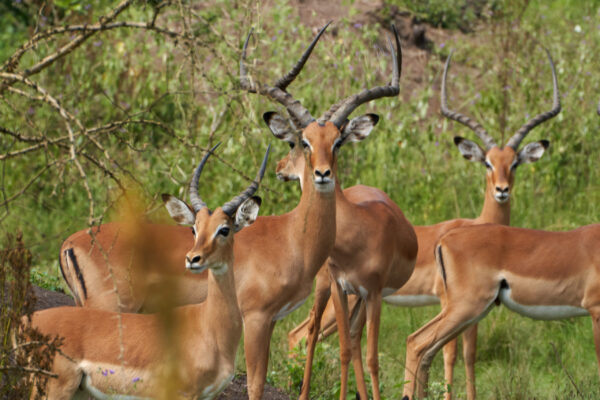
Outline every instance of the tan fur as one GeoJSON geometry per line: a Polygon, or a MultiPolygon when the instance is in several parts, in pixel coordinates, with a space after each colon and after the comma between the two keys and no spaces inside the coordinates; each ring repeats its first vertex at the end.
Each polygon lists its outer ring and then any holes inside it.
{"type": "MultiPolygon", "coordinates": [[[[381,292],[384,287],[398,288],[405,284],[413,271],[417,250],[416,236],[410,224],[396,204],[381,190],[367,186],[359,185],[342,191],[339,184],[335,188],[336,202],[336,241],[332,253],[317,277],[317,286],[315,290],[315,302],[307,325],[308,337],[308,346],[301,398],[306,399],[309,395],[312,362],[321,314],[329,296],[329,272],[335,283],[340,278],[346,280],[357,290],[361,288],[368,293],[367,298],[366,317],[361,325],[354,329],[362,331],[364,322],[368,322],[368,345],[367,352],[368,366],[371,377],[374,398],[379,398],[377,347],[381,298],[381,292]]],[[[342,365],[342,398],[345,394],[348,366],[353,350],[357,345],[351,342],[347,323],[348,315],[341,303],[336,312],[336,317],[344,326],[347,336],[340,336],[340,346],[342,365]]],[[[288,178],[297,176],[304,167],[301,145],[298,142],[283,160],[278,163],[277,170],[278,177],[288,178]]],[[[354,365],[361,398],[367,397],[360,357],[355,358],[354,365]]],[[[360,354],[360,343],[353,353],[360,354]]],[[[325,143],[323,147],[331,147],[332,143],[325,143]]]]}
{"type": "MultiPolygon", "coordinates": [[[[437,272],[434,255],[434,248],[439,239],[448,232],[458,227],[490,223],[510,225],[510,199],[504,203],[498,203],[494,197],[497,187],[508,188],[510,194],[514,183],[515,171],[510,169],[517,156],[514,150],[509,147],[499,148],[494,146],[485,155],[494,168],[486,171],[486,186],[482,211],[477,219],[455,219],[428,226],[415,226],[414,229],[417,237],[419,249],[414,270],[408,281],[390,296],[398,296],[429,295],[439,297],[443,289],[436,280],[437,272]]],[[[320,339],[325,338],[336,331],[335,313],[332,301],[326,302],[329,295],[329,277],[326,270],[322,270],[317,276],[315,304],[320,303],[325,309],[319,312],[322,316],[320,339]]],[[[470,400],[475,397],[473,364],[476,345],[476,324],[465,340],[465,355],[468,380],[467,386],[470,400]]],[[[276,165],[279,179],[292,179],[303,166],[303,161],[294,149],[276,165]]],[[[313,314],[319,311],[313,310],[310,316],[288,333],[288,345],[290,349],[294,348],[303,337],[309,337],[309,332],[314,330],[313,314]]],[[[445,370],[446,383],[452,384],[457,345],[455,339],[444,348],[445,370]]],[[[336,247],[349,237],[340,235],[343,215],[351,221],[356,220],[352,213],[345,215],[340,213],[338,205],[338,235],[336,239],[336,247]]],[[[344,193],[349,200],[353,197],[352,193],[361,193],[363,189],[359,186],[345,189],[344,193]]],[[[358,297],[349,295],[348,306],[351,310],[358,306],[358,297]]],[[[353,342],[360,343],[360,336],[351,338],[353,342]]],[[[390,284],[384,283],[384,288],[394,287],[390,284]]],[[[360,358],[360,353],[356,351],[355,356],[360,358]]],[[[451,395],[447,392],[446,399],[450,399],[451,395]]],[[[356,334],[362,330],[356,329],[356,334]]]]}
{"type": "Polygon", "coordinates": [[[510,296],[513,301],[524,306],[568,306],[587,310],[592,317],[595,342],[600,365],[600,336],[596,334],[599,330],[600,298],[600,257],[597,253],[597,244],[600,239],[600,224],[583,227],[570,232],[550,232],[507,227],[498,225],[487,225],[459,228],[445,235],[440,241],[447,288],[443,296],[441,313],[407,339],[406,382],[404,395],[422,397],[427,386],[428,368],[437,350],[475,320],[483,317],[498,297],[504,280],[510,289],[510,296]]]}
{"type": "MultiPolygon", "coordinates": [[[[270,339],[274,323],[273,319],[286,304],[295,304],[309,297],[315,275],[328,256],[335,240],[335,193],[321,193],[314,189],[314,169],[310,165],[335,169],[335,155],[315,147],[316,151],[312,154],[303,154],[310,159],[303,173],[304,189],[298,206],[289,213],[278,216],[258,217],[254,223],[237,234],[233,250],[235,259],[235,280],[238,298],[245,326],[245,347],[250,399],[260,398],[266,377],[270,339]]],[[[131,251],[130,244],[117,234],[122,224],[113,223],[102,226],[95,239],[101,243],[104,249],[113,249],[109,254],[110,265],[106,263],[102,253],[96,250],[85,233],[78,232],[76,240],[69,238],[62,248],[76,245],[75,254],[80,255],[91,253],[93,257],[81,257],[80,265],[84,278],[91,275],[95,278],[85,280],[88,287],[88,298],[82,303],[86,306],[92,304],[103,309],[118,310],[118,295],[111,289],[114,281],[121,299],[121,311],[136,312],[151,305],[150,297],[152,284],[135,268],[131,268],[133,258],[140,256],[131,251]]],[[[157,246],[168,255],[154,281],[168,279],[183,283],[183,288],[177,290],[176,304],[186,304],[200,302],[206,299],[206,274],[192,275],[184,269],[184,257],[193,244],[193,235],[188,227],[170,227],[165,235],[161,234],[162,225],[148,225],[144,231],[147,236],[157,239],[157,246]],[[159,245],[161,237],[164,243],[159,245]]],[[[333,124],[329,123],[322,127],[315,122],[306,128],[304,134],[315,146],[319,138],[326,137],[333,141],[341,134],[333,124]]]]}
{"type": "MultiPolygon", "coordinates": [[[[83,379],[90,379],[93,387],[106,394],[127,394],[154,398],[170,380],[176,379],[177,393],[181,398],[201,397],[233,377],[236,351],[241,336],[242,321],[235,290],[233,270],[233,227],[228,237],[213,235],[221,223],[233,226],[233,221],[219,208],[211,215],[206,207],[197,212],[195,227],[198,233],[192,252],[202,255],[208,270],[207,297],[203,304],[176,308],[170,316],[131,314],[85,308],[65,307],[38,312],[33,315],[32,324],[46,334],[57,335],[65,339],[61,349],[62,355],[56,357],[52,371],[60,376],[58,380],[49,380],[48,399],[70,399],[78,389],[83,379]],[[224,275],[213,275],[212,267],[227,265],[224,275]],[[166,330],[173,332],[166,336],[166,330]]],[[[144,246],[152,253],[163,250],[144,246]]],[[[180,261],[183,271],[183,256],[180,261]]]]}

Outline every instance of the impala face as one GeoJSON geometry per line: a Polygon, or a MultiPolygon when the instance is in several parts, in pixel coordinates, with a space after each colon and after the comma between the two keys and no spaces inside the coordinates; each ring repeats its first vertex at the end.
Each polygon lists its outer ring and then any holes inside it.
{"type": "Polygon", "coordinates": [[[491,195],[498,203],[503,204],[509,201],[512,187],[514,180],[516,168],[523,163],[527,163],[534,162],[540,159],[549,145],[548,140],[543,140],[527,144],[524,148],[517,152],[512,147],[506,146],[502,148],[495,146],[491,148],[486,152],[477,144],[461,137],[455,137],[454,141],[462,155],[468,160],[482,163],[487,169],[486,177],[487,187],[491,195]]]}
{"type": "Polygon", "coordinates": [[[285,181],[294,180],[300,180],[302,185],[301,177],[306,167],[310,169],[312,180],[317,191],[325,193],[332,192],[335,187],[335,175],[337,168],[337,154],[341,146],[346,143],[360,141],[367,137],[378,121],[378,116],[374,114],[368,114],[353,119],[345,124],[340,131],[333,123],[329,121],[323,124],[314,121],[305,128],[300,135],[293,134],[288,122],[276,114],[272,115],[268,112],[265,116],[265,120],[276,137],[289,143],[290,151],[287,156],[278,162],[276,172],[278,178],[285,181]],[[288,127],[286,132],[283,127],[288,127]]]}
{"type": "Polygon", "coordinates": [[[195,214],[191,207],[181,200],[169,195],[163,195],[163,199],[170,214],[177,222],[183,225],[192,225],[192,231],[194,235],[194,244],[191,250],[186,254],[185,263],[185,268],[193,273],[201,273],[210,268],[214,274],[221,275],[227,272],[227,264],[224,260],[228,261],[228,255],[232,253],[231,246],[233,246],[233,234],[254,222],[257,216],[260,205],[260,197],[251,197],[239,206],[234,219],[228,216],[220,206],[213,213],[205,206],[195,214]]]}

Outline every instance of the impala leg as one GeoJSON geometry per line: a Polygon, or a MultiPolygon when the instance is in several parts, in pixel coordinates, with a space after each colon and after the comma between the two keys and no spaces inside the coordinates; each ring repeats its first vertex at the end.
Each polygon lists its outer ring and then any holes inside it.
{"type": "MultiPolygon", "coordinates": [[[[335,316],[335,308],[331,300],[327,305],[327,306],[323,314],[321,325],[321,333],[318,340],[323,340],[333,334],[337,331],[337,326],[335,316]]],[[[360,305],[360,297],[353,295],[347,295],[348,307],[349,310],[354,310],[357,305],[360,305]]]]}
{"type": "Polygon", "coordinates": [[[331,295],[330,283],[328,275],[323,279],[323,275],[318,275],[315,290],[315,301],[310,313],[309,322],[307,326],[308,333],[307,346],[307,355],[304,373],[301,393],[299,398],[304,400],[309,398],[310,388],[310,383],[312,371],[312,367],[315,349],[319,334],[320,328],[320,324],[323,312],[331,295]]]}
{"type": "Polygon", "coordinates": [[[427,387],[429,368],[434,356],[444,344],[457,336],[471,324],[476,322],[483,317],[493,306],[496,293],[488,298],[478,300],[473,298],[467,301],[462,298],[457,299],[455,303],[444,307],[440,313],[425,325],[407,338],[407,348],[405,379],[408,383],[404,387],[404,394],[411,398],[415,395],[420,398],[425,397],[425,391],[427,387]]]}
{"type": "Polygon", "coordinates": [[[373,400],[380,400],[379,383],[378,341],[380,325],[381,307],[382,298],[381,295],[381,291],[375,292],[369,294],[366,306],[367,322],[367,365],[371,377],[373,400]]]}
{"type": "Polygon", "coordinates": [[[463,334],[463,356],[465,364],[467,387],[467,400],[475,400],[476,396],[475,377],[475,372],[474,367],[476,359],[477,334],[478,328],[478,324],[473,324],[466,329],[463,334]]]}
{"type": "MultiPolygon", "coordinates": [[[[444,368],[445,382],[448,388],[448,386],[452,389],[454,366],[455,366],[457,351],[458,342],[456,338],[454,338],[446,344],[443,348],[444,368]]],[[[444,396],[445,400],[451,400],[452,394],[449,390],[444,396]]]]}
{"type": "Polygon", "coordinates": [[[364,373],[362,360],[361,343],[362,335],[366,320],[366,313],[365,302],[360,300],[360,298],[356,296],[352,296],[356,300],[351,314],[350,329],[350,334],[352,349],[352,359],[356,380],[358,392],[361,399],[368,399],[368,394],[364,377],[364,373]]]}
{"type": "Polygon", "coordinates": [[[49,379],[46,389],[47,399],[52,400],[70,400],[76,393],[81,383],[83,373],[77,369],[75,364],[71,361],[57,354],[53,365],[52,372],[58,375],[58,377],[49,379]]]}
{"type": "Polygon", "coordinates": [[[340,399],[346,399],[348,382],[348,368],[351,357],[351,349],[348,312],[348,307],[346,295],[339,284],[339,283],[334,281],[332,288],[332,296],[334,303],[336,314],[336,321],[338,326],[340,349],[341,377],[341,382],[340,399]]]}
{"type": "Polygon", "coordinates": [[[593,333],[596,352],[599,369],[600,374],[600,306],[596,307],[587,309],[588,310],[592,319],[593,333]]]}
{"type": "Polygon", "coordinates": [[[272,316],[254,315],[244,316],[244,346],[246,362],[248,385],[248,395],[250,400],[258,400],[262,397],[268,365],[270,341],[275,323],[272,319],[272,316]]]}

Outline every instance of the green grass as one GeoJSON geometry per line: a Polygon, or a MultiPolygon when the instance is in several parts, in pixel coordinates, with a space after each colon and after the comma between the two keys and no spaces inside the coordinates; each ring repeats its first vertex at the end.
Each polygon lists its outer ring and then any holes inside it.
{"type": "MultiPolygon", "coordinates": [[[[443,119],[436,108],[442,64],[451,48],[456,49],[449,77],[450,106],[476,118],[498,140],[509,137],[532,115],[550,109],[552,89],[548,64],[540,44],[548,48],[556,62],[563,110],[559,116],[532,131],[524,142],[549,138],[552,146],[539,162],[520,166],[515,183],[511,223],[516,226],[563,231],[600,220],[597,161],[600,154],[599,116],[595,113],[600,94],[600,14],[598,1],[532,0],[518,20],[523,1],[494,1],[496,13],[469,21],[475,32],[448,36],[443,43],[437,42],[416,90],[407,94],[406,76],[401,81],[401,98],[379,100],[362,107],[353,114],[376,112],[383,118],[367,141],[341,149],[339,175],[345,187],[360,183],[383,189],[395,200],[414,224],[429,224],[456,217],[476,217],[481,210],[485,167],[464,161],[451,141],[455,134],[475,140],[469,129],[443,119]]],[[[255,30],[248,57],[252,76],[270,83],[288,69],[314,35],[311,29],[301,24],[292,6],[280,0],[272,7],[248,5],[208,5],[193,16],[190,28],[203,42],[194,49],[196,61],[193,66],[186,46],[152,33],[130,30],[105,31],[35,78],[90,128],[133,115],[162,122],[173,131],[133,123],[100,139],[111,160],[82,138],[77,141],[80,150],[105,162],[129,186],[143,194],[150,219],[167,221],[158,195],[163,192],[184,196],[191,170],[208,144],[212,126],[217,126],[211,142],[222,141],[219,156],[252,177],[268,142],[274,144],[269,169],[288,149],[271,136],[261,119],[262,112],[281,108],[258,96],[239,92],[236,79],[239,49],[251,25],[255,30]],[[223,111],[222,124],[213,123],[223,111]]],[[[477,383],[480,399],[574,398],[579,390],[585,398],[598,398],[600,387],[589,318],[552,322],[537,322],[511,314],[501,308],[492,312],[480,325],[477,383]]],[[[89,211],[86,193],[73,162],[64,161],[47,171],[21,196],[0,211],[0,231],[21,229],[32,251],[39,279],[51,287],[60,275],[56,256],[62,239],[87,225],[89,211]]],[[[367,22],[358,29],[351,17],[336,21],[337,35],[326,35],[290,90],[317,117],[340,98],[388,81],[392,64],[377,48],[383,44],[381,25],[367,22]]],[[[406,309],[384,306],[380,347],[382,394],[389,399],[398,398],[402,391],[405,338],[437,313],[437,307],[406,309]]],[[[9,92],[0,97],[0,126],[31,136],[45,134],[52,139],[65,134],[64,124],[56,112],[41,102],[32,102],[9,92]]],[[[0,202],[18,191],[49,160],[66,160],[67,149],[51,147],[0,162],[0,202]]],[[[285,388],[291,376],[297,384],[302,367],[287,358],[286,333],[309,312],[310,302],[275,327],[268,381],[285,388]]],[[[212,161],[203,175],[201,192],[212,207],[225,201],[248,182],[223,163],[212,161]]],[[[313,398],[334,398],[339,388],[336,338],[332,338],[318,348],[313,385],[313,398]]],[[[87,160],[82,160],[92,189],[98,222],[116,218],[114,203],[122,194],[115,182],[87,160]]],[[[271,172],[264,179],[262,215],[279,214],[291,209],[300,196],[296,185],[280,183],[271,172]]],[[[0,58],[1,62],[29,35],[26,27],[4,15],[0,17],[1,35],[0,58]]],[[[53,40],[24,56],[20,68],[32,65],[58,46],[53,40]]],[[[146,20],[152,10],[140,3],[125,13],[123,20],[146,20]]],[[[29,145],[0,134],[0,155],[29,145]]],[[[459,399],[465,397],[463,364],[458,362],[454,389],[459,399]]],[[[440,387],[443,374],[440,355],[432,367],[431,381],[440,387]]],[[[180,29],[181,18],[175,10],[158,21],[180,29]]],[[[403,1],[397,4],[423,15],[416,2],[403,1]]],[[[100,15],[108,6],[95,1],[92,15],[100,15]]],[[[92,18],[76,9],[63,18],[92,18]]],[[[438,19],[444,3],[432,2],[438,19]]],[[[416,54],[405,52],[406,61],[416,54]]],[[[243,371],[243,357],[237,361],[243,371]]]]}

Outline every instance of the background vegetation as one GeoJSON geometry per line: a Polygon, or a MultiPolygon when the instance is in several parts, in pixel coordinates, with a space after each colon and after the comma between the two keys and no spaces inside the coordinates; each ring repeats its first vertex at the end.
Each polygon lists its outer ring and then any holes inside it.
{"type": "MultiPolygon", "coordinates": [[[[272,137],[262,121],[261,113],[280,107],[238,89],[237,69],[241,44],[251,26],[255,32],[248,58],[252,76],[271,83],[287,70],[328,16],[282,0],[209,2],[201,4],[150,1],[127,4],[113,22],[136,22],[128,26],[102,27],[92,34],[84,30],[56,33],[36,42],[18,61],[10,57],[33,36],[64,25],[95,24],[116,5],[102,0],[41,2],[25,1],[0,2],[0,93],[0,230],[10,232],[20,229],[32,254],[36,280],[53,289],[58,283],[57,253],[62,240],[71,233],[115,218],[114,204],[128,188],[143,193],[148,220],[168,221],[158,194],[165,192],[185,197],[190,173],[206,148],[217,141],[224,142],[203,176],[201,191],[211,207],[223,203],[252,177],[268,142],[275,144],[270,169],[289,148],[272,137]],[[35,67],[80,38],[82,43],[36,72],[35,67]],[[10,73],[29,79],[15,81],[10,73]]],[[[456,49],[450,76],[450,106],[476,118],[498,141],[507,139],[533,115],[551,108],[551,73],[541,45],[549,49],[556,64],[563,108],[558,117],[533,130],[524,142],[548,138],[552,145],[540,162],[519,167],[512,204],[512,225],[562,231],[600,220],[597,158],[600,151],[598,104],[600,97],[600,1],[484,0],[385,1],[367,12],[362,2],[343,1],[343,9],[290,90],[314,114],[320,114],[340,98],[388,81],[391,67],[384,40],[390,21],[410,27],[426,22],[426,46],[415,47],[406,34],[400,98],[379,100],[354,113],[376,112],[383,118],[368,140],[341,150],[340,175],[345,187],[361,183],[381,188],[395,200],[414,224],[429,224],[452,218],[478,216],[483,200],[484,167],[463,161],[451,141],[454,134],[474,138],[472,131],[439,117],[439,84],[443,62],[451,48],[456,49]]],[[[499,310],[494,311],[481,323],[477,371],[480,398],[598,398],[600,391],[589,318],[539,323],[499,310]]],[[[380,348],[382,392],[386,398],[398,398],[402,389],[405,338],[437,313],[438,307],[403,309],[384,306],[380,348]]],[[[270,383],[298,392],[302,364],[287,359],[285,333],[308,313],[309,303],[277,325],[271,348],[270,383]]],[[[334,398],[339,387],[336,338],[319,345],[313,393],[315,398],[334,398]]],[[[291,209],[299,199],[299,187],[279,182],[271,172],[262,184],[263,214],[279,214],[291,209]]],[[[434,365],[431,377],[443,391],[441,355],[434,365]]],[[[464,397],[462,365],[459,361],[455,392],[464,397]]],[[[241,350],[238,370],[245,369],[241,350]]]]}

